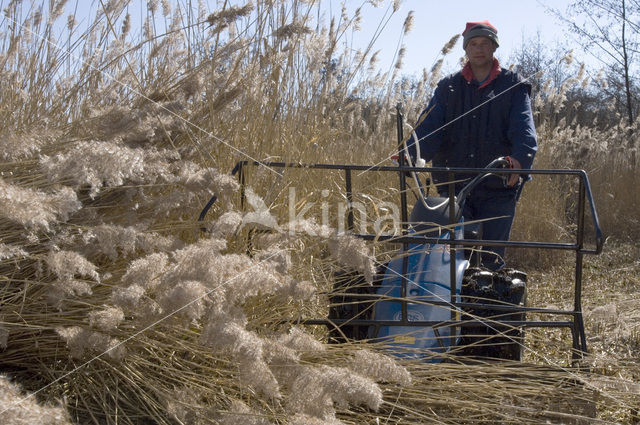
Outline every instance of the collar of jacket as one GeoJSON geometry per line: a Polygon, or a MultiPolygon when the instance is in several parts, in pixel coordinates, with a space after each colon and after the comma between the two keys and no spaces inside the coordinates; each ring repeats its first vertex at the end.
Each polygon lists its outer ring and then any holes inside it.
{"type": "MultiPolygon", "coordinates": [[[[486,86],[492,82],[499,75],[501,71],[500,65],[497,59],[494,57],[492,68],[487,79],[477,88],[480,89],[486,86]]],[[[469,83],[474,80],[474,76],[469,63],[468,60],[461,72],[466,81],[469,83]]]]}

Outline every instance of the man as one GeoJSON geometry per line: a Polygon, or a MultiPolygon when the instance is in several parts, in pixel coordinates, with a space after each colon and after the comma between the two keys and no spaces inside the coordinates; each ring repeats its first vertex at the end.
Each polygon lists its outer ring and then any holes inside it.
{"type": "MultiPolygon", "coordinates": [[[[537,141],[530,101],[531,85],[515,73],[501,67],[494,55],[495,50],[499,46],[497,29],[487,20],[479,22],[468,22],[462,35],[467,61],[462,70],[440,81],[428,106],[423,112],[415,131],[417,140],[413,137],[408,141],[410,156],[416,158],[416,141],[419,145],[421,157],[436,167],[455,167],[482,168],[498,157],[508,157],[511,167],[515,169],[530,169],[537,149],[537,141]]],[[[463,213],[466,220],[482,220],[482,239],[508,241],[517,203],[526,175],[511,174],[506,182],[496,177],[491,177],[475,189],[467,201],[463,213]]],[[[489,253],[483,253],[482,262],[485,267],[496,270],[504,266],[504,247],[493,247],[489,253]]],[[[433,173],[432,178],[436,184],[448,182],[448,173],[433,173]]],[[[437,188],[442,196],[448,196],[448,185],[444,184],[437,188]]],[[[460,173],[455,176],[456,180],[469,179],[472,175],[460,173]]],[[[460,190],[464,183],[457,183],[456,192],[460,190]]]]}

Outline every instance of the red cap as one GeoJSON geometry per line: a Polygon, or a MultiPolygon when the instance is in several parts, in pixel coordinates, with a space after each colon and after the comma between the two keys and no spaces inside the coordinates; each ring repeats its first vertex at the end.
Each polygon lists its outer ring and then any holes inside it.
{"type": "Polygon", "coordinates": [[[498,39],[497,35],[498,31],[487,19],[483,21],[471,22],[467,22],[465,29],[462,34],[463,36],[463,48],[466,48],[467,43],[470,39],[475,37],[482,36],[490,38],[496,45],[499,45],[498,39]]]}
{"type": "Polygon", "coordinates": [[[488,20],[483,20],[485,21],[471,22],[467,22],[466,25],[465,29],[462,34],[463,36],[471,29],[475,26],[480,25],[488,27],[494,31],[497,35],[498,31],[488,20]]]}

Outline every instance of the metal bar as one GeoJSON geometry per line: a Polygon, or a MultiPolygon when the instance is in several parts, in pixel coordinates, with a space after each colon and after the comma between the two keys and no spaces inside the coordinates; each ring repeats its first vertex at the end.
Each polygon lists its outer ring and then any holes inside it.
{"type": "MultiPolygon", "coordinates": [[[[487,246],[501,246],[523,248],[540,248],[566,250],[576,251],[578,248],[576,244],[572,243],[536,242],[510,241],[481,240],[469,239],[457,239],[455,242],[456,245],[470,246],[480,245],[487,246]]],[[[380,242],[390,242],[401,243],[422,244],[429,243],[447,245],[453,244],[449,239],[444,239],[422,236],[402,236],[384,235],[362,234],[354,234],[354,236],[367,240],[374,240],[380,242]]]]}
{"type": "MultiPolygon", "coordinates": [[[[407,235],[408,218],[407,193],[407,187],[404,172],[398,171],[399,181],[401,208],[401,231],[403,236],[407,235]]],[[[396,122],[397,126],[398,152],[398,162],[400,167],[404,167],[405,163],[404,153],[402,147],[404,137],[403,134],[403,116],[401,110],[400,104],[396,104],[397,120],[396,122]]],[[[401,297],[405,298],[407,294],[408,256],[404,255],[402,263],[401,286],[401,297]]],[[[408,310],[406,300],[401,303],[401,315],[403,323],[408,321],[408,310]]],[[[403,251],[407,252],[409,248],[408,243],[403,243],[403,251]]]]}
{"type": "MultiPolygon", "coordinates": [[[[311,164],[290,162],[292,163],[280,162],[262,162],[240,161],[246,164],[261,165],[268,166],[272,168],[293,168],[316,169],[326,169],[341,170],[348,169],[356,171],[409,172],[413,171],[418,172],[429,172],[433,171],[442,172],[450,172],[453,168],[445,167],[420,167],[398,166],[378,166],[346,164],[337,164],[315,163],[311,164]]],[[[572,175],[581,176],[585,174],[584,170],[578,169],[528,169],[527,174],[567,175],[572,175]]],[[[477,174],[480,172],[486,172],[487,170],[483,168],[455,168],[455,173],[461,174],[477,174]]],[[[492,169],[491,172],[498,174],[521,174],[523,170],[505,169],[492,169]]]]}
{"type": "Polygon", "coordinates": [[[574,326],[572,321],[496,321],[488,320],[484,321],[474,320],[448,321],[411,321],[404,323],[400,321],[388,320],[376,320],[332,319],[307,319],[303,320],[285,322],[306,325],[322,325],[329,326],[345,324],[363,326],[396,326],[419,327],[444,327],[448,326],[463,327],[485,327],[490,326],[497,329],[510,329],[518,327],[526,327],[531,328],[535,327],[566,328],[570,329],[574,326]]]}
{"type": "MultiPolygon", "coordinates": [[[[405,177],[405,173],[398,170],[400,191],[401,209],[401,215],[403,234],[406,234],[408,218],[407,194],[406,191],[407,189],[405,177]]],[[[405,156],[402,148],[403,140],[403,117],[399,103],[396,107],[397,115],[397,127],[398,149],[398,161],[400,168],[405,167],[405,156]]]]}
{"type": "Polygon", "coordinates": [[[578,332],[576,328],[576,322],[574,317],[573,324],[570,328],[572,339],[572,364],[574,365],[584,356],[578,354],[580,349],[578,344],[579,338],[578,332]]]}
{"type": "Polygon", "coordinates": [[[345,185],[346,195],[348,203],[347,224],[349,230],[353,232],[354,226],[353,203],[352,183],[351,174],[351,170],[345,168],[345,185]]]}
{"type": "MultiPolygon", "coordinates": [[[[204,221],[205,216],[209,210],[217,200],[217,196],[213,195],[207,203],[201,212],[199,216],[198,221],[204,221]]],[[[201,230],[206,231],[206,227],[201,227],[201,230]]]]}
{"type": "MultiPolygon", "coordinates": [[[[449,171],[448,176],[449,183],[448,187],[449,195],[449,222],[450,226],[449,233],[450,237],[449,238],[452,243],[455,242],[455,230],[457,222],[456,217],[456,209],[454,173],[449,171]]],[[[456,254],[456,250],[453,244],[449,245],[450,279],[450,300],[456,300],[457,273],[456,254]]],[[[460,319],[457,308],[450,311],[450,319],[453,321],[460,319]]],[[[450,344],[451,346],[455,345],[456,334],[455,329],[452,328],[450,332],[451,337],[450,344]]]]}
{"type": "MultiPolygon", "coordinates": [[[[237,172],[237,176],[240,186],[240,210],[244,212],[246,207],[246,193],[245,189],[246,185],[246,176],[245,167],[247,163],[243,161],[238,163],[234,169],[234,172],[237,172]]],[[[246,238],[247,242],[246,255],[252,256],[253,245],[252,241],[253,237],[253,229],[247,232],[246,238]]]]}
{"type": "Polygon", "coordinates": [[[581,172],[581,181],[584,185],[583,189],[586,195],[586,198],[588,201],[591,213],[595,233],[596,245],[596,250],[583,250],[581,245],[580,252],[587,254],[601,254],[604,244],[604,236],[600,227],[599,220],[596,209],[594,200],[589,181],[587,174],[584,170],[580,170],[581,172]]]}
{"type": "Polygon", "coordinates": [[[574,310],[576,314],[574,317],[575,333],[577,333],[578,339],[576,342],[574,339],[574,351],[573,355],[574,359],[579,356],[581,357],[587,353],[586,338],[582,313],[581,296],[582,286],[583,255],[580,251],[583,245],[584,237],[585,213],[585,190],[584,179],[579,179],[578,207],[577,240],[578,250],[576,250],[575,280],[574,295],[574,310]]]}
{"type": "Polygon", "coordinates": [[[238,179],[240,186],[240,207],[243,212],[245,208],[246,198],[245,188],[246,184],[246,176],[244,170],[244,165],[246,165],[246,162],[239,162],[234,169],[238,174],[238,179]]]}
{"type": "Polygon", "coordinates": [[[454,249],[452,244],[455,240],[455,234],[456,218],[455,209],[456,211],[455,190],[454,176],[453,172],[449,172],[448,177],[450,183],[448,184],[449,198],[449,221],[450,227],[449,231],[450,237],[450,284],[452,300],[455,296],[456,276],[456,265],[454,259],[454,249]]]}
{"type": "MultiPolygon", "coordinates": [[[[444,344],[438,328],[437,327],[433,327],[432,329],[437,342],[438,342],[441,348],[445,350],[447,349],[444,344]]],[[[450,340],[454,339],[456,338],[450,338],[450,340]]]]}
{"type": "MultiPolygon", "coordinates": [[[[250,164],[267,166],[273,168],[287,168],[324,169],[361,171],[400,172],[404,173],[412,171],[417,172],[448,172],[452,169],[445,167],[418,167],[396,166],[379,166],[316,163],[310,164],[288,162],[268,162],[260,163],[256,161],[239,161],[233,169],[232,174],[236,173],[238,169],[245,165],[250,164]]],[[[585,183],[586,194],[592,215],[593,224],[595,232],[595,239],[596,245],[595,249],[580,249],[583,254],[597,254],[601,253],[604,242],[604,237],[600,225],[589,181],[585,171],[580,169],[568,169],[564,170],[550,169],[531,169],[526,172],[532,175],[540,174],[543,175],[576,175],[585,183]]],[[[456,168],[456,173],[463,174],[477,174],[478,172],[487,171],[482,168],[456,168]]],[[[498,174],[518,174],[522,170],[504,169],[496,169],[491,172],[498,174]]]]}
{"type": "MultiPolygon", "coordinates": [[[[410,303],[420,303],[428,305],[461,308],[473,308],[477,310],[492,310],[508,312],[542,313],[552,315],[576,315],[581,313],[572,310],[549,309],[538,307],[528,307],[516,305],[502,304],[472,303],[474,302],[454,302],[427,300],[421,300],[422,297],[407,297],[403,299],[399,297],[395,298],[384,298],[380,295],[362,294],[349,294],[349,298],[366,301],[367,300],[373,301],[396,302],[398,303],[406,301],[410,303]]],[[[462,314],[469,314],[462,311],[462,314]]]]}

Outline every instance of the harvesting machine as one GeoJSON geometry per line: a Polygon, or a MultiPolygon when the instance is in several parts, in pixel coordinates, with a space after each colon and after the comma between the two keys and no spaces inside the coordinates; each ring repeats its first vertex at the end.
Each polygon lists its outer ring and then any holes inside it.
{"type": "MultiPolygon", "coordinates": [[[[344,173],[344,196],[347,201],[347,228],[353,235],[366,241],[399,245],[395,256],[379,265],[371,285],[361,273],[342,270],[335,271],[333,289],[328,295],[330,305],[327,317],[299,319],[299,324],[327,326],[330,344],[365,340],[378,343],[396,356],[436,362],[455,354],[470,358],[491,358],[520,360],[524,349],[524,331],[529,328],[565,328],[570,331],[572,343],[572,360],[578,361],[587,350],[582,311],[583,259],[586,254],[600,254],[604,241],[587,175],[582,169],[559,170],[547,169],[526,170],[531,175],[565,176],[578,182],[573,214],[577,223],[572,241],[565,242],[525,241],[498,241],[481,239],[477,223],[465,222],[462,212],[466,198],[481,181],[492,176],[506,179],[510,174],[522,172],[507,168],[505,158],[498,158],[485,168],[441,168],[405,165],[403,158],[403,118],[398,106],[399,161],[397,165],[307,164],[296,163],[239,161],[232,172],[242,184],[241,204],[245,206],[244,191],[248,167],[258,165],[276,169],[303,169],[319,173],[330,171],[344,173]],[[575,256],[572,309],[549,308],[527,305],[527,273],[506,268],[495,272],[478,266],[477,254],[482,248],[494,246],[567,251],[572,251],[575,256]],[[353,199],[356,194],[353,181],[355,172],[399,175],[400,234],[355,233],[353,199]],[[448,173],[450,182],[447,198],[427,196],[416,177],[419,186],[417,200],[409,214],[407,177],[431,172],[448,173]],[[455,193],[454,174],[469,174],[469,180],[461,191],[455,193]],[[595,239],[587,249],[587,234],[595,239]]],[[[216,199],[215,195],[199,214],[202,221],[216,199]]]]}

